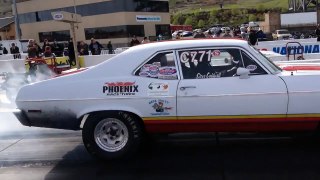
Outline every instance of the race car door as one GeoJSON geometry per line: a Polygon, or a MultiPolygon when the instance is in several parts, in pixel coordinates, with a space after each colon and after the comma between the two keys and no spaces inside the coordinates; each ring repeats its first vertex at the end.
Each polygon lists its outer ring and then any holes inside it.
{"type": "Polygon", "coordinates": [[[134,75],[138,76],[135,83],[139,83],[140,88],[141,86],[140,92],[143,96],[135,100],[139,103],[136,103],[137,109],[140,109],[142,113],[142,118],[144,121],[144,125],[148,133],[149,132],[166,132],[171,131],[171,126],[167,125],[176,120],[176,95],[179,78],[176,65],[176,61],[173,51],[163,51],[161,52],[157,52],[138,68],[134,75]]]}
{"type": "Polygon", "coordinates": [[[225,48],[212,48],[192,49],[178,50],[177,55],[180,62],[180,68],[183,78],[178,85],[177,94],[177,110],[178,122],[191,125],[184,130],[198,131],[205,130],[219,131],[258,130],[272,128],[276,129],[282,127],[271,127],[270,122],[278,122],[286,120],[288,98],[285,83],[279,77],[268,72],[267,69],[258,62],[247,52],[242,49],[235,47],[225,48]],[[249,70],[251,75],[246,78],[240,77],[236,72],[239,67],[243,70],[249,70]],[[207,124],[215,124],[211,126],[207,124]]]}

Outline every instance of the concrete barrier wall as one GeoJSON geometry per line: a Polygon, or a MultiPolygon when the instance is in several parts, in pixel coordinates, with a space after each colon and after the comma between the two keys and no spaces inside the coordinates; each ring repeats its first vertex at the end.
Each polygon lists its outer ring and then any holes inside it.
{"type": "MultiPolygon", "coordinates": [[[[14,59],[14,56],[11,54],[6,54],[4,55],[0,55],[0,61],[3,60],[14,59]]],[[[27,54],[23,54],[25,53],[21,54],[21,59],[26,59],[27,54]]]]}
{"type": "MultiPolygon", "coordinates": [[[[22,73],[26,72],[25,59],[13,59],[13,56],[9,55],[5,55],[0,57],[4,59],[0,59],[0,72],[22,73]]],[[[106,54],[102,55],[96,55],[84,56],[80,57],[80,63],[81,67],[87,67],[96,65],[109,59],[117,55],[115,54],[106,54]]],[[[67,58],[68,57],[58,57],[57,60],[58,64],[60,62],[65,62],[67,58]]]]}
{"type": "Polygon", "coordinates": [[[26,72],[25,61],[24,59],[10,59],[8,60],[0,60],[0,74],[1,72],[18,73],[24,73],[26,72]]]}
{"type": "Polygon", "coordinates": [[[105,54],[103,55],[97,55],[83,56],[84,60],[82,61],[84,61],[82,66],[84,67],[88,67],[91,66],[96,65],[109,59],[117,55],[115,54],[105,54]]]}

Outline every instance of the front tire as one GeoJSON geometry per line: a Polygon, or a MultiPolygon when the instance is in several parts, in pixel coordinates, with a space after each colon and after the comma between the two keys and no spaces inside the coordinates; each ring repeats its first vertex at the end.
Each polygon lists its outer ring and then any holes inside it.
{"type": "Polygon", "coordinates": [[[125,112],[111,112],[107,113],[102,113],[91,115],[84,124],[82,133],[83,139],[84,144],[86,148],[91,154],[95,156],[106,160],[123,158],[128,157],[137,151],[142,141],[142,128],[137,119],[125,112]]]}

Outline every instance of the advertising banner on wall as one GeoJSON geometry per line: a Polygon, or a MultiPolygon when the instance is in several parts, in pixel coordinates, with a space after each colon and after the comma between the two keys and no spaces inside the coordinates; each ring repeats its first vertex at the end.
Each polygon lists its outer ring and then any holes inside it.
{"type": "Polygon", "coordinates": [[[287,40],[271,41],[267,41],[259,42],[257,46],[256,47],[257,49],[264,50],[273,51],[280,54],[285,55],[287,54],[287,47],[290,47],[291,50],[299,51],[300,52],[295,52],[297,55],[297,53],[301,53],[302,50],[304,54],[316,53],[320,53],[320,42],[317,42],[316,38],[311,38],[309,39],[301,39],[287,40]],[[300,43],[302,47],[298,47],[301,46],[297,43],[300,43]]]}
{"type": "Polygon", "coordinates": [[[161,22],[161,16],[157,16],[143,15],[136,15],[136,21],[139,22],[161,22]]]}

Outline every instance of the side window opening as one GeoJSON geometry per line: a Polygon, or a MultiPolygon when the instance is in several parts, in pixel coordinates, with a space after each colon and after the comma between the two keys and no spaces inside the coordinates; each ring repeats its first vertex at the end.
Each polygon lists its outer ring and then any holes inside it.
{"type": "Polygon", "coordinates": [[[246,53],[243,51],[241,51],[242,59],[243,59],[244,67],[249,70],[250,70],[250,75],[258,75],[267,74],[267,72],[255,61],[246,53]]]}
{"type": "Polygon", "coordinates": [[[179,57],[181,64],[182,71],[184,79],[200,79],[211,78],[230,77],[235,76],[238,67],[243,67],[243,62],[240,53],[240,49],[231,48],[229,49],[212,49],[190,50],[184,50],[179,52],[179,57]]]}
{"type": "Polygon", "coordinates": [[[172,80],[177,79],[178,79],[176,66],[175,63],[174,56],[173,52],[162,52],[164,53],[159,53],[157,54],[146,63],[139,69],[137,70],[135,74],[136,76],[140,76],[152,78],[172,80]]]}

